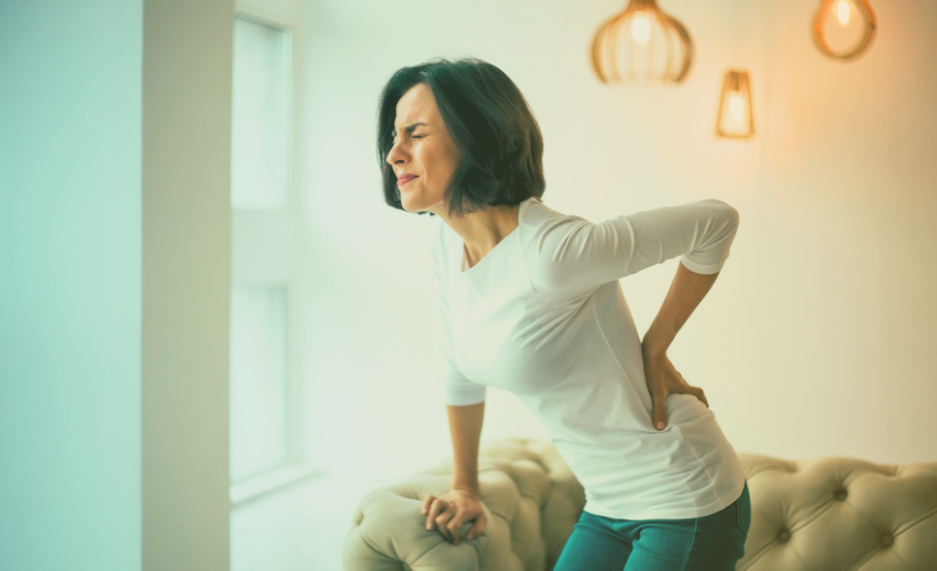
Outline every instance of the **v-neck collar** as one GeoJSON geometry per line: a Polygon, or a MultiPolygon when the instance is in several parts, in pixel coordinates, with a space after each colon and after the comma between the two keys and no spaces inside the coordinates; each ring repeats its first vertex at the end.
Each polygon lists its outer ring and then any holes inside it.
{"type": "MultiPolygon", "coordinates": [[[[513,235],[517,233],[520,227],[526,207],[531,199],[536,199],[536,197],[532,196],[519,203],[518,214],[518,223],[516,227],[500,241],[480,260],[473,266],[467,268],[467,261],[464,240],[459,239],[458,242],[462,245],[460,258],[461,262],[460,267],[460,273],[464,275],[468,275],[473,272],[476,268],[492,255],[504,242],[512,238],[513,235]]],[[[454,233],[458,236],[460,234],[454,233]]]]}

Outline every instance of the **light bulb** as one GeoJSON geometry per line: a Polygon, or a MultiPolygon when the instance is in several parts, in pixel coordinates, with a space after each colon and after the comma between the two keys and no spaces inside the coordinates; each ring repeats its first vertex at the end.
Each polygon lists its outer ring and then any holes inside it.
{"type": "Polygon", "coordinates": [[[850,19],[850,3],[846,0],[839,0],[837,8],[837,16],[839,21],[841,25],[845,26],[849,23],[850,19]]]}
{"type": "Polygon", "coordinates": [[[813,40],[820,52],[829,57],[842,60],[849,60],[855,58],[867,50],[876,33],[876,20],[868,0],[820,0],[820,6],[816,13],[813,24],[813,40]]]}
{"type": "Polygon", "coordinates": [[[738,122],[743,120],[744,114],[744,102],[740,92],[734,91],[729,94],[729,108],[730,114],[733,120],[738,122]]]}
{"type": "Polygon", "coordinates": [[[721,137],[746,138],[753,135],[754,129],[752,113],[751,92],[748,71],[729,69],[724,77],[716,126],[716,134],[721,137]]]}
{"type": "Polygon", "coordinates": [[[592,41],[591,58],[593,68],[599,80],[609,85],[645,86],[678,84],[685,78],[693,60],[693,44],[685,27],[676,19],[660,10],[655,0],[627,0],[624,10],[608,19],[599,27],[592,41]]]}
{"type": "Polygon", "coordinates": [[[641,43],[645,43],[649,41],[650,37],[650,23],[646,15],[643,11],[635,11],[632,23],[632,36],[635,41],[641,43]]]}

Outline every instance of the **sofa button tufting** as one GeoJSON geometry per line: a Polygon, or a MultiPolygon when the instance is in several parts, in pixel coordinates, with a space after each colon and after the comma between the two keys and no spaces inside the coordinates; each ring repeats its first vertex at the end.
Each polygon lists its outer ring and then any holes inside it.
{"type": "Polygon", "coordinates": [[[783,529],[779,531],[777,538],[779,542],[783,543],[788,542],[791,536],[790,531],[786,529],[783,529]]]}
{"type": "Polygon", "coordinates": [[[847,492],[844,488],[839,490],[834,493],[834,498],[838,501],[844,501],[847,496],[847,492]]]}
{"type": "Polygon", "coordinates": [[[881,539],[881,543],[885,546],[890,546],[892,545],[894,540],[892,535],[889,534],[885,534],[881,539]]]}

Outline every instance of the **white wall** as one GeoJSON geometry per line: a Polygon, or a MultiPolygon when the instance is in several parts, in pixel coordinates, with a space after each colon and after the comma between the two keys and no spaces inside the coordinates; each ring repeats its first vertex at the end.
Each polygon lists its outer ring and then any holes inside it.
{"type": "Polygon", "coordinates": [[[142,1],[89,0],[81,3],[40,1],[0,3],[0,570],[132,571],[141,567],[141,363],[141,91],[142,1]]]}
{"type": "MultiPolygon", "coordinates": [[[[375,146],[378,92],[396,69],[435,57],[477,56],[500,67],[515,81],[533,108],[545,138],[546,205],[593,220],[709,197],[725,200],[741,212],[740,230],[719,280],[678,335],[668,354],[689,383],[704,387],[713,411],[736,450],[800,459],[838,454],[894,463],[935,460],[937,380],[937,306],[932,248],[937,241],[935,175],[937,57],[937,4],[924,1],[872,2],[881,28],[871,51],[858,61],[843,64],[823,57],[813,46],[809,34],[817,0],[742,2],[739,63],[751,71],[757,136],[750,141],[720,140],[713,135],[722,76],[732,63],[734,0],[663,2],[664,8],[688,27],[698,52],[685,84],[664,90],[605,87],[592,73],[588,55],[593,34],[605,19],[623,8],[623,2],[448,1],[352,2],[341,0],[304,2],[304,166],[305,277],[310,334],[305,345],[311,454],[328,471],[408,474],[451,454],[440,376],[442,365],[440,329],[427,245],[434,220],[394,210],[383,204],[375,146]]],[[[655,317],[678,265],[675,258],[621,282],[641,334],[655,317]]],[[[511,394],[489,388],[483,440],[507,436],[547,437],[537,421],[511,394]]]]}
{"type": "Polygon", "coordinates": [[[229,568],[228,433],[228,300],[230,284],[230,122],[233,1],[91,0],[84,2],[0,2],[0,569],[49,571],[220,570],[229,568]]]}

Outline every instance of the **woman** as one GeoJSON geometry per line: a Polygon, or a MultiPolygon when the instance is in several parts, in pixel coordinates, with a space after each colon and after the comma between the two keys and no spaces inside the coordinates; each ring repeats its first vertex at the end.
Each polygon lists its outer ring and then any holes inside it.
{"type": "Polygon", "coordinates": [[[687,385],[665,354],[675,335],[709,289],[725,261],[738,224],[738,212],[714,198],[613,218],[597,224],[552,210],[543,203],[542,136],[520,90],[498,67],[473,58],[453,62],[441,58],[397,71],[382,92],[379,111],[378,148],[387,204],[408,212],[442,218],[431,245],[443,325],[445,361],[444,389],[454,452],[453,490],[441,496],[427,496],[422,507],[428,530],[437,529],[448,540],[458,545],[462,523],[474,521],[465,540],[482,535],[491,516],[480,497],[476,463],[487,386],[497,386],[516,394],[543,423],[557,449],[584,488],[587,502],[554,570],[732,570],[742,555],[750,521],[748,487],[738,458],[718,426],[701,389],[687,385]],[[657,317],[641,341],[617,280],[623,277],[680,255],[677,274],[657,317]]]}

